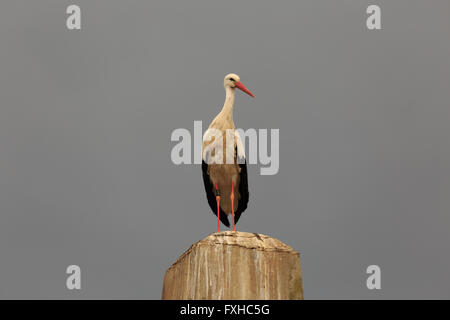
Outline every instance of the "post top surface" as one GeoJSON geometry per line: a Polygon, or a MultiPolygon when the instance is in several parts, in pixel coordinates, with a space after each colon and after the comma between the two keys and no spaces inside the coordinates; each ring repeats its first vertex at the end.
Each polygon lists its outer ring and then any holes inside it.
{"type": "Polygon", "coordinates": [[[284,252],[299,255],[299,253],[291,247],[277,239],[262,234],[236,231],[224,231],[222,232],[216,232],[209,235],[205,238],[191,245],[189,249],[183,253],[171,267],[173,267],[185,258],[190,253],[200,247],[211,246],[221,247],[222,246],[236,246],[252,250],[267,252],[271,251],[274,252],[284,252]]]}

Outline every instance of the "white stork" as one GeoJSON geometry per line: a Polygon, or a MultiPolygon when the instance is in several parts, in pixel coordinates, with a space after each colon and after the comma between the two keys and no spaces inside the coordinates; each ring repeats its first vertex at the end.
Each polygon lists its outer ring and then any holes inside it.
{"type": "Polygon", "coordinates": [[[247,171],[244,148],[239,134],[235,129],[233,118],[233,112],[235,96],[235,88],[239,89],[253,97],[255,96],[242,84],[238,75],[234,74],[227,74],[224,79],[224,85],[226,93],[225,101],[221,112],[216,116],[203,136],[202,151],[202,165],[203,179],[208,202],[214,214],[217,215],[217,231],[220,231],[220,221],[229,228],[230,224],[227,216],[232,213],[233,231],[235,231],[235,225],[238,221],[242,213],[247,207],[249,197],[247,171]],[[223,150],[222,157],[216,156],[217,150],[223,150]],[[218,136],[223,139],[214,139],[218,136]],[[229,140],[233,140],[231,144],[229,140]],[[214,161],[210,160],[214,157],[214,161]]]}

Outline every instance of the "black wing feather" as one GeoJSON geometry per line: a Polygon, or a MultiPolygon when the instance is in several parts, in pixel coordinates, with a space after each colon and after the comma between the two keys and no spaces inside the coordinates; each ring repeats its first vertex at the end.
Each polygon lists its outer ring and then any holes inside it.
{"type": "MultiPolygon", "coordinates": [[[[208,165],[203,159],[202,162],[202,167],[203,179],[205,190],[207,197],[208,203],[213,213],[217,216],[217,205],[215,193],[213,192],[214,188],[214,187],[211,182],[208,173],[208,165]]],[[[228,227],[230,227],[230,224],[226,214],[225,213],[221,208],[219,208],[220,212],[220,219],[223,224],[228,227]]]]}
{"type": "Polygon", "coordinates": [[[240,170],[241,168],[240,173],[239,192],[240,196],[238,203],[238,208],[236,212],[235,213],[235,223],[236,225],[241,215],[247,208],[248,203],[249,199],[248,180],[247,169],[247,164],[244,158],[239,162],[240,170]]]}

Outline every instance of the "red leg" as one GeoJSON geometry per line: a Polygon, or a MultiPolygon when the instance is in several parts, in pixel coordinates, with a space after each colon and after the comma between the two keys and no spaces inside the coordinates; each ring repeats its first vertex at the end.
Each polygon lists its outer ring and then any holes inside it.
{"type": "Polygon", "coordinates": [[[230,197],[231,201],[232,211],[232,217],[233,227],[233,231],[236,231],[235,226],[234,209],[234,183],[232,180],[232,189],[230,197]]]}
{"type": "Polygon", "coordinates": [[[216,182],[216,194],[217,210],[217,232],[220,232],[220,197],[218,189],[218,185],[216,182]]]}

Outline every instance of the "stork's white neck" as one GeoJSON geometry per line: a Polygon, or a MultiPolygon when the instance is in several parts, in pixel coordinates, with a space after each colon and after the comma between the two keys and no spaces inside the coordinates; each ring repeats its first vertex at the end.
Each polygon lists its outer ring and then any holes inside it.
{"type": "Polygon", "coordinates": [[[235,89],[228,86],[226,88],[225,86],[226,96],[225,101],[222,109],[220,113],[222,116],[227,118],[233,122],[233,113],[235,97],[235,89]]]}

